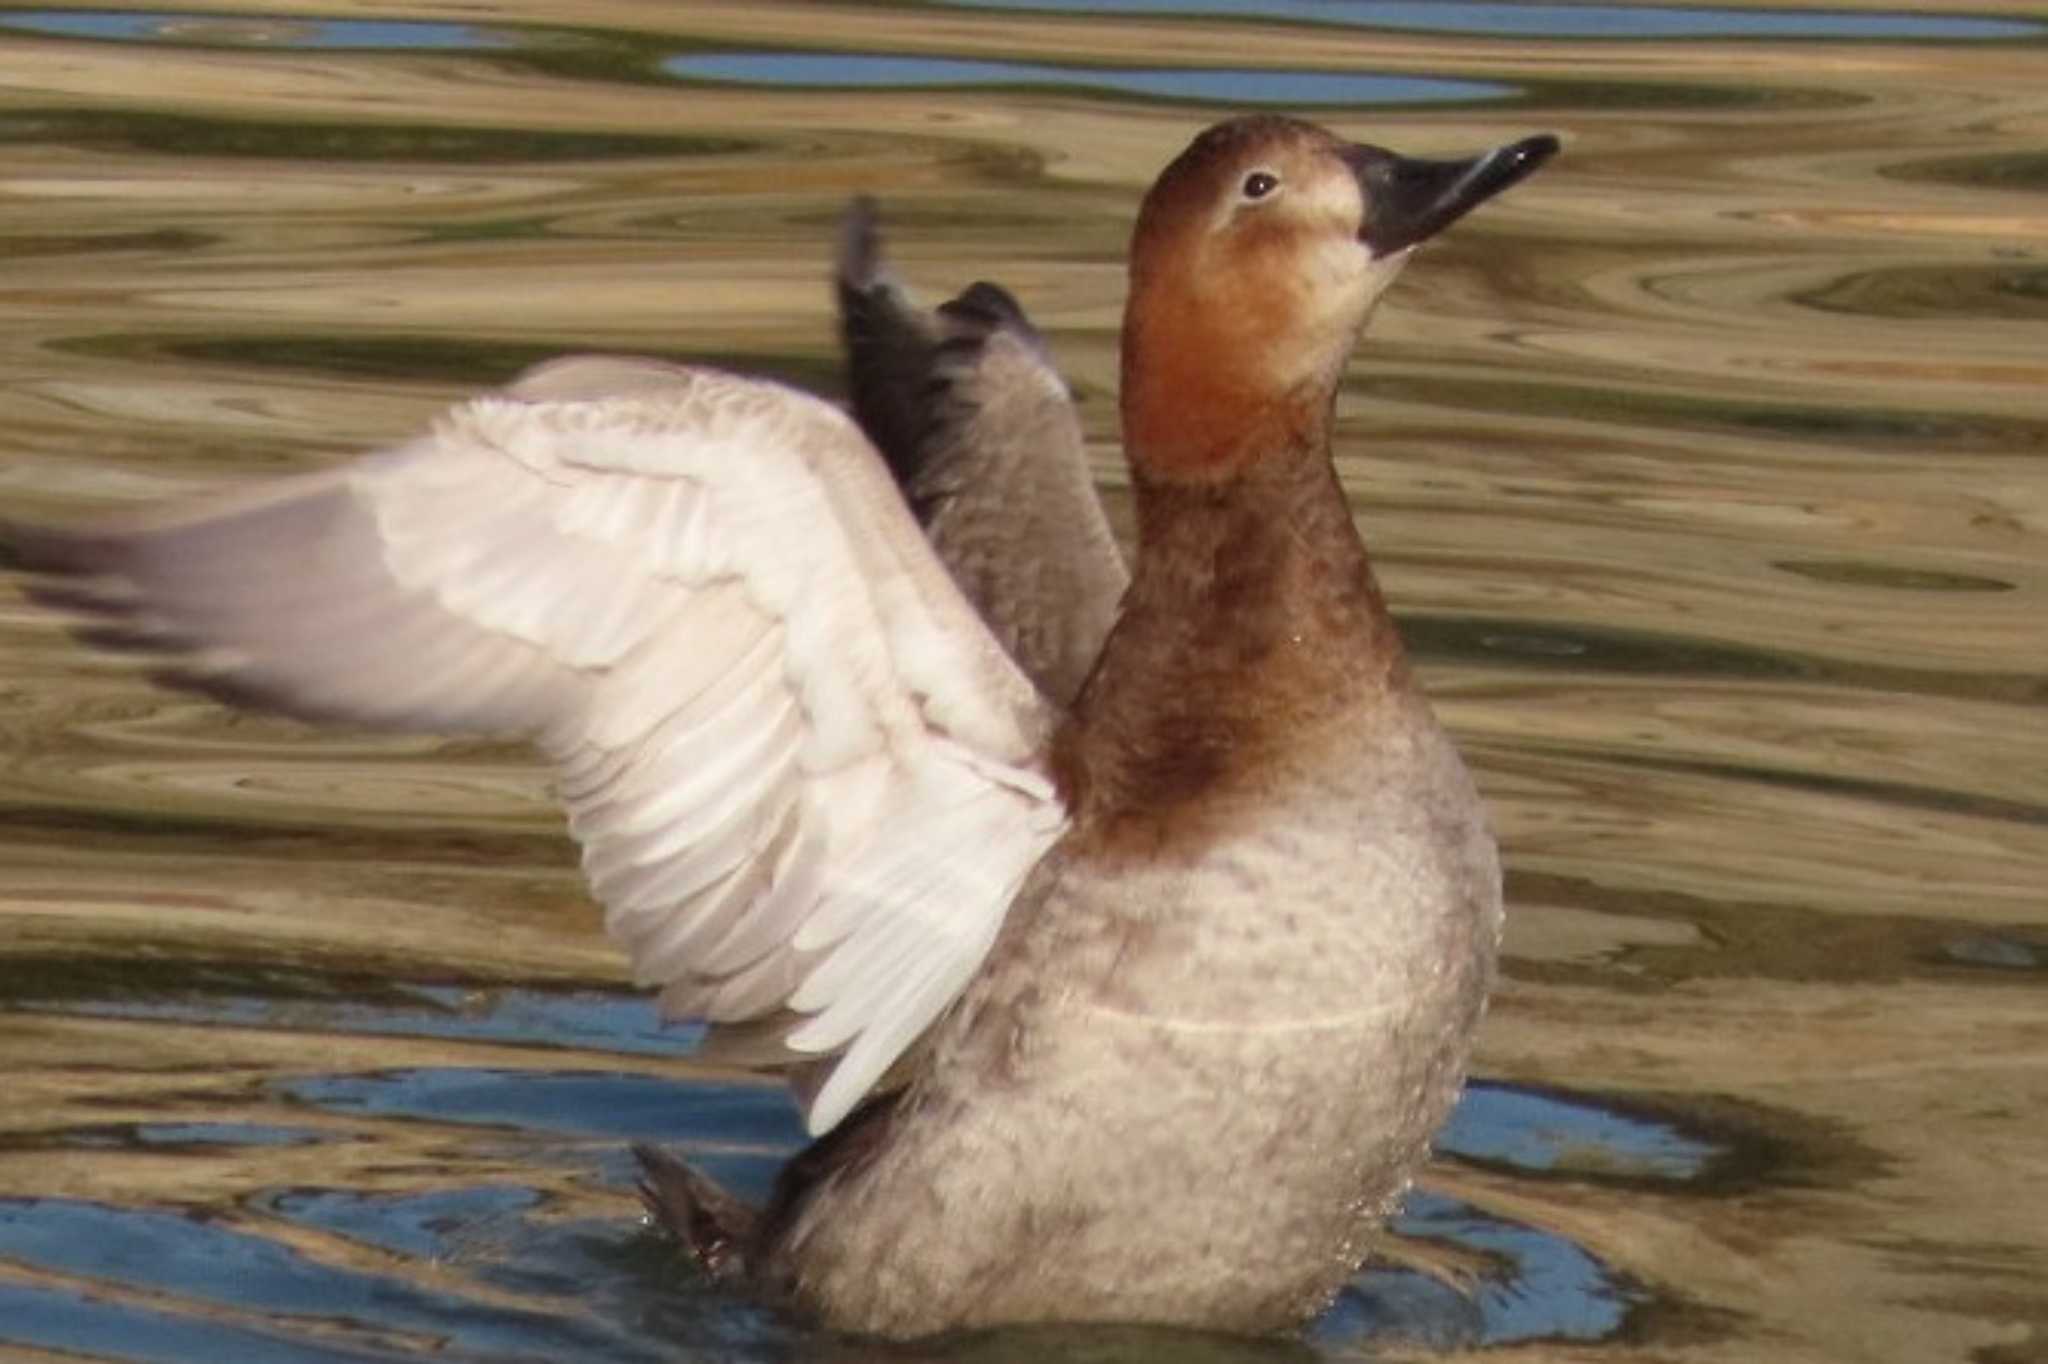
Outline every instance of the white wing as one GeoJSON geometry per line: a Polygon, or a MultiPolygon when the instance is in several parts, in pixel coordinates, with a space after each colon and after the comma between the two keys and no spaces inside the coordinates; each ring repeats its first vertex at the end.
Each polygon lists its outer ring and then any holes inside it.
{"type": "Polygon", "coordinates": [[[824,402],[773,384],[643,362],[580,358],[538,369],[505,393],[457,407],[426,438],[326,474],[284,482],[189,513],[81,533],[12,530],[16,553],[32,567],[84,577],[41,594],[112,619],[103,640],[183,654],[172,675],[187,684],[294,713],[417,729],[513,732],[532,736],[554,763],[588,878],[641,983],[661,986],[665,1012],[723,1023],[787,1017],[781,1045],[794,1056],[837,1057],[807,1111],[813,1133],[831,1128],[956,996],[980,964],[1020,883],[1064,827],[1041,757],[1054,715],[961,597],[927,546],[880,461],[848,420],[824,402]]]}

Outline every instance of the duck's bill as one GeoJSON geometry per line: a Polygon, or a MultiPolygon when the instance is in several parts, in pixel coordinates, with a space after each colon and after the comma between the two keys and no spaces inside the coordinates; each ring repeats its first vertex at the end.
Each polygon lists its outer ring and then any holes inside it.
{"type": "Polygon", "coordinates": [[[1361,144],[1353,147],[1348,158],[1363,190],[1367,209],[1359,237],[1376,256],[1384,257],[1426,240],[1490,198],[1525,179],[1559,150],[1559,139],[1546,133],[1498,148],[1467,161],[1437,161],[1405,157],[1382,148],[1361,144]]]}

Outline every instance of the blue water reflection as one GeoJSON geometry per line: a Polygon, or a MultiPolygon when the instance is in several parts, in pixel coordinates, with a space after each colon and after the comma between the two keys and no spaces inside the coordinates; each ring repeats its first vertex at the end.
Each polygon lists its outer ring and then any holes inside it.
{"type": "Polygon", "coordinates": [[[1914,14],[1793,9],[1734,9],[1588,4],[1467,3],[1454,0],[942,0],[947,4],[967,8],[1276,19],[1363,28],[1469,35],[1562,39],[1770,38],[1777,39],[1994,40],[2042,36],[2048,26],[2024,19],[1926,11],[1914,14]]]}
{"type": "Polygon", "coordinates": [[[1377,1349],[1401,1346],[1444,1352],[1541,1340],[1599,1340],[1612,1336],[1647,1295],[1565,1237],[1494,1216],[1446,1196],[1415,1190],[1391,1225],[1402,1235],[1447,1244],[1482,1254],[1494,1265],[1466,1290],[1424,1272],[1402,1268],[1370,1268],[1356,1276],[1311,1331],[1312,1338],[1323,1343],[1368,1342],[1377,1349]]]}
{"type": "Polygon", "coordinates": [[[516,40],[503,32],[464,24],[390,20],[341,20],[284,16],[264,18],[185,12],[23,10],[0,14],[0,31],[17,30],[52,36],[135,42],[160,42],[191,46],[227,46],[287,49],[362,50],[408,49],[445,50],[499,49],[513,45],[516,40]]]}
{"type": "Polygon", "coordinates": [[[247,1325],[191,1317],[103,1300],[101,1296],[67,1288],[0,1283],[0,1343],[141,1364],[187,1364],[196,1360],[263,1360],[283,1364],[393,1364],[410,1356],[316,1344],[247,1325]]]}
{"type": "Polygon", "coordinates": [[[1484,1342],[1495,1345],[1541,1339],[1602,1340],[1620,1327],[1629,1309],[1645,1295],[1618,1279],[1590,1253],[1558,1234],[1492,1217],[1454,1199],[1417,1190],[1393,1225],[1405,1235],[1446,1240],[1489,1255],[1508,1268],[1502,1273],[1485,1275],[1474,1292],[1484,1342]]]}
{"type": "Polygon", "coordinates": [[[250,994],[196,994],[189,998],[38,1002],[38,1008],[54,1012],[135,1019],[323,1029],[347,1033],[428,1037],[549,1047],[567,1047],[632,1055],[675,1056],[693,1052],[705,1032],[701,1025],[663,1022],[653,996],[643,992],[561,991],[504,988],[476,991],[451,986],[393,983],[389,993],[416,1001],[410,1007],[386,998],[375,1003],[281,998],[250,994]]]}
{"type": "Polygon", "coordinates": [[[320,1263],[261,1235],[179,1212],[115,1208],[70,1199],[0,1200],[0,1256],[58,1275],[140,1286],[179,1301],[260,1315],[279,1331],[230,1324],[209,1311],[207,1321],[139,1308],[92,1303],[65,1289],[32,1289],[0,1284],[0,1341],[134,1360],[379,1360],[442,1357],[508,1360],[660,1358],[661,1350],[640,1348],[605,1324],[471,1299],[450,1282],[446,1292],[427,1290],[393,1277],[320,1263]],[[410,1349],[377,1348],[411,1335],[410,1349]],[[332,1343],[314,1343],[318,1335],[344,1337],[332,1343]],[[316,1321],[326,1327],[317,1333],[303,1328],[316,1321]]]}
{"type": "Polygon", "coordinates": [[[1524,1088],[1474,1082],[1436,1141],[1439,1150],[1477,1161],[1512,1165],[1531,1171],[1563,1171],[1685,1181],[1701,1174],[1720,1149],[1654,1119],[1622,1113],[1583,1099],[1567,1099],[1524,1088]]]}

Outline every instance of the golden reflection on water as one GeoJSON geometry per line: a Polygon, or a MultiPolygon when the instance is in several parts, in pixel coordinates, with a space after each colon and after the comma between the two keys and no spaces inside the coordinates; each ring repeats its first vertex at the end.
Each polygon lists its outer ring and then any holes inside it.
{"type": "MultiPolygon", "coordinates": [[[[1430,153],[1556,128],[1567,154],[1426,254],[1387,300],[1341,396],[1341,470],[1438,698],[1486,786],[1510,864],[1510,958],[1478,1066],[1484,1077],[1646,1105],[1750,1153],[1740,1174],[1672,1188],[1601,1174],[1603,1156],[1553,1171],[1456,1155],[1430,1184],[1579,1246],[1637,1288],[1631,1338],[1671,1359],[2022,1360],[2048,1350],[2048,686],[2047,111],[2040,94],[2044,36],[1989,42],[1521,39],[1253,21],[885,7],[335,4],[316,17],[442,23],[439,47],[328,49],[303,7],[247,1],[110,40],[0,26],[0,367],[9,401],[0,490],[8,514],[47,514],[322,463],[409,431],[447,399],[566,348],[630,350],[761,368],[828,388],[837,382],[824,270],[844,198],[878,193],[903,271],[932,298],[986,273],[1017,291],[1063,357],[1113,500],[1115,339],[1123,241],[1137,193],[1214,108],[1052,88],[842,90],[690,85],[660,75],[666,54],[790,47],[985,61],[1386,73],[1507,83],[1518,99],[1312,113],[1356,135],[1430,153]]],[[[464,1073],[697,1076],[680,1049],[607,1031],[463,1030],[505,1016],[501,986],[619,988],[538,770],[508,746],[307,731],[155,691],[133,668],[90,658],[10,594],[0,598],[0,1067],[0,1197],[206,1213],[335,1274],[380,1274],[542,1317],[526,1344],[555,1357],[664,1357],[591,1323],[667,1270],[585,1264],[546,1228],[625,1225],[624,1128],[537,1139],[539,1101],[477,1128],[446,1094],[391,1105],[319,1084],[464,1073]],[[532,1215],[483,1200],[432,1255],[305,1213],[279,1190],[351,1191],[401,1207],[457,1189],[534,1191],[532,1215]],[[483,993],[420,1001],[432,981],[483,993]]],[[[439,1340],[442,1317],[227,1302],[0,1241],[0,1291],[91,1292],[273,1341],[439,1340]]],[[[778,1150],[773,1127],[691,1137],[741,1163],[778,1150]]],[[[1525,1339],[1517,1357],[1564,1358],[1577,1347],[1525,1339]]]]}

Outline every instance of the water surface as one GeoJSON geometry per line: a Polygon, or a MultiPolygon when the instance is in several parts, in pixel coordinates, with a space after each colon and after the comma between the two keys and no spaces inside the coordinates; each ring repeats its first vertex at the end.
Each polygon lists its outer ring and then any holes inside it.
{"type": "MultiPolygon", "coordinates": [[[[903,270],[932,297],[988,275],[1017,291],[1061,354],[1119,516],[1113,401],[1122,250],[1136,196],[1201,123],[1243,106],[1302,110],[1355,136],[1437,155],[1554,128],[1565,156],[1425,252],[1387,299],[1340,397],[1340,470],[1431,688],[1484,786],[1510,866],[1507,962],[1469,1093],[1389,1242],[1302,1342],[1274,1346],[1104,1330],[1004,1333],[889,1352],[913,1358],[1316,1358],[1393,1345],[1564,1360],[1599,1348],[1680,1360],[2022,1361],[2048,1349],[2048,410],[2048,134],[2039,97],[2048,26],[2032,5],[1069,4],[344,6],[322,11],[234,0],[206,10],[0,9],[0,369],[8,399],[0,487],[8,515],[55,515],[328,463],[409,432],[449,399],[564,349],[622,350],[759,369],[832,391],[838,383],[824,275],[840,205],[876,193],[903,270]]],[[[800,1131],[776,1089],[706,1067],[624,982],[533,760],[516,746],[303,729],[154,690],[133,666],[93,658],[6,588],[0,618],[0,1355],[133,1361],[858,1359],[876,1352],[704,1291],[637,1221],[627,1144],[671,1141],[741,1189],[762,1190],[800,1131]]]]}

